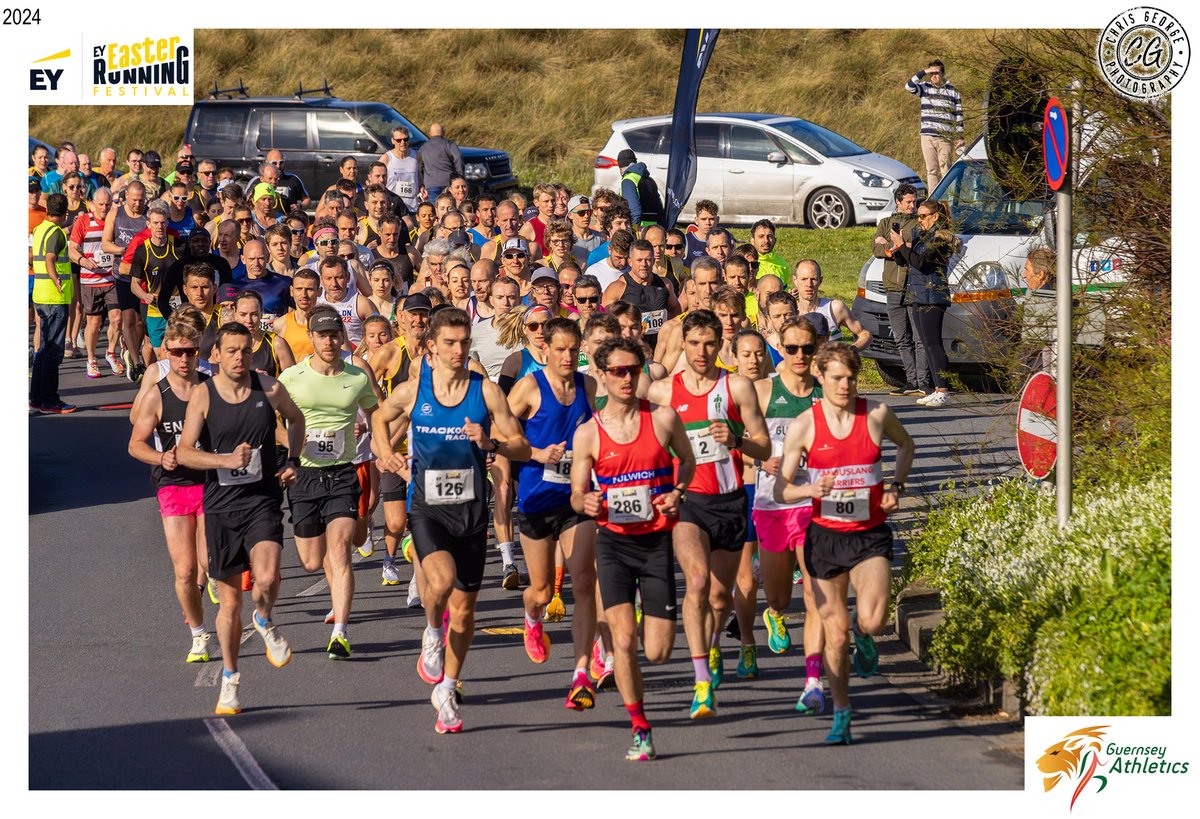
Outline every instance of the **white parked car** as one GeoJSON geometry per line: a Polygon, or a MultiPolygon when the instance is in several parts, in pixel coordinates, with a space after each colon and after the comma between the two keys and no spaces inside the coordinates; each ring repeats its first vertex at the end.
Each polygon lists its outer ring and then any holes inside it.
{"type": "MultiPolygon", "coordinates": [[[[873,152],[820,125],[790,116],[755,113],[697,114],[695,130],[697,159],[695,186],[679,217],[683,221],[694,219],[694,203],[707,198],[718,203],[721,223],[748,225],[764,217],[778,224],[828,229],[875,223],[880,216],[891,211],[895,187],[904,181],[915,186],[923,199],[925,186],[917,173],[895,159],[873,152]]],[[[594,162],[594,186],[620,190],[620,176],[615,160],[622,149],[631,148],[656,182],[665,199],[670,142],[671,115],[615,121],[612,134],[594,162]]]]}

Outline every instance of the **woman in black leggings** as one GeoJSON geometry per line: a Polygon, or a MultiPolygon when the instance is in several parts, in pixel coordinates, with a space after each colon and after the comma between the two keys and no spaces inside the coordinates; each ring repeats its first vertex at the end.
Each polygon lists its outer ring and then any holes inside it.
{"type": "Polygon", "coordinates": [[[947,271],[948,260],[961,246],[961,242],[950,228],[948,211],[944,204],[935,200],[928,200],[920,204],[917,212],[918,230],[911,242],[905,243],[899,234],[892,231],[893,257],[908,265],[907,295],[909,299],[912,322],[916,330],[919,344],[924,348],[936,391],[916,402],[931,407],[944,406],[948,401],[948,383],[945,377],[949,367],[942,339],[942,329],[946,311],[951,302],[947,271]]]}

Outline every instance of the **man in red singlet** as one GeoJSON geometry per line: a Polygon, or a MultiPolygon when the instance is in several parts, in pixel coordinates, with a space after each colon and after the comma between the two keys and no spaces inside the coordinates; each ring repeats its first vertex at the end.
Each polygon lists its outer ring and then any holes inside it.
{"type": "Polygon", "coordinates": [[[775,488],[776,502],[789,503],[813,497],[813,516],[806,535],[804,559],[825,634],[825,661],[834,703],[833,726],[825,741],[828,745],[851,743],[847,630],[853,629],[855,648],[853,664],[858,676],[869,677],[878,671],[878,652],[871,636],[881,633],[886,621],[890,590],[893,534],[885,518],[899,507],[899,497],[913,460],[914,442],[887,404],[857,396],[857,379],[861,363],[858,351],[846,343],[830,343],[819,350],[814,363],[825,394],[789,426],[784,443],[784,454],[775,488]],[[885,436],[897,446],[894,480],[884,486],[880,445],[885,436]],[[791,482],[805,452],[811,484],[798,485],[791,482]],[[850,582],[856,591],[856,617],[852,627],[847,601],[850,582]]]}
{"type": "Polygon", "coordinates": [[[600,379],[608,394],[606,405],[576,430],[572,446],[575,462],[571,472],[573,510],[597,518],[596,563],[605,616],[613,635],[617,685],[632,723],[633,741],[625,757],[632,762],[655,759],[650,725],[644,715],[642,675],[637,661],[638,631],[634,610],[635,592],[640,589],[643,618],[642,648],[650,663],[666,663],[673,646],[677,614],[671,531],[676,524],[681,496],[692,480],[696,464],[682,421],[669,403],[655,404],[637,398],[637,385],[646,357],[641,345],[630,339],[611,338],[594,352],[590,374],[600,379]],[[677,473],[668,446],[680,455],[677,473]],[[592,491],[591,478],[593,471],[601,491],[592,491]]]}

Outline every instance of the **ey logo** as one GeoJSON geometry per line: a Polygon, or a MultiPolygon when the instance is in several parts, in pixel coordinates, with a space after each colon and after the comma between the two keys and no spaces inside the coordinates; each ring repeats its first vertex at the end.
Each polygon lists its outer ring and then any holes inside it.
{"type": "MultiPolygon", "coordinates": [[[[56,91],[60,80],[64,72],[63,68],[54,69],[48,68],[30,68],[29,89],[33,91],[56,91]]],[[[70,49],[62,51],[34,61],[34,64],[43,63],[68,58],[72,55],[70,49]]]]}
{"type": "Polygon", "coordinates": [[[1080,729],[1069,734],[1062,740],[1046,749],[1045,753],[1038,759],[1037,766],[1045,776],[1043,782],[1045,791],[1050,791],[1064,778],[1077,781],[1069,804],[1071,808],[1093,778],[1100,783],[1097,793],[1104,790],[1108,778],[1095,772],[1100,765],[1099,754],[1105,729],[1109,727],[1104,725],[1080,729]]]}

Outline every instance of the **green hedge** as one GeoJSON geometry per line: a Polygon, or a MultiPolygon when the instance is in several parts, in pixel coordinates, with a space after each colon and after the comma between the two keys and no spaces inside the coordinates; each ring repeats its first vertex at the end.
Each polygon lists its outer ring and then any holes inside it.
{"type": "Polygon", "coordinates": [[[999,482],[980,495],[952,500],[933,511],[924,529],[909,545],[911,555],[907,576],[941,590],[946,619],[934,634],[932,650],[935,661],[957,679],[974,680],[1003,675],[1018,683],[1031,714],[1164,714],[1170,710],[1170,477],[1165,473],[1132,486],[1104,487],[1077,494],[1070,530],[1064,534],[1056,527],[1055,500],[1024,480],[999,482]]]}

